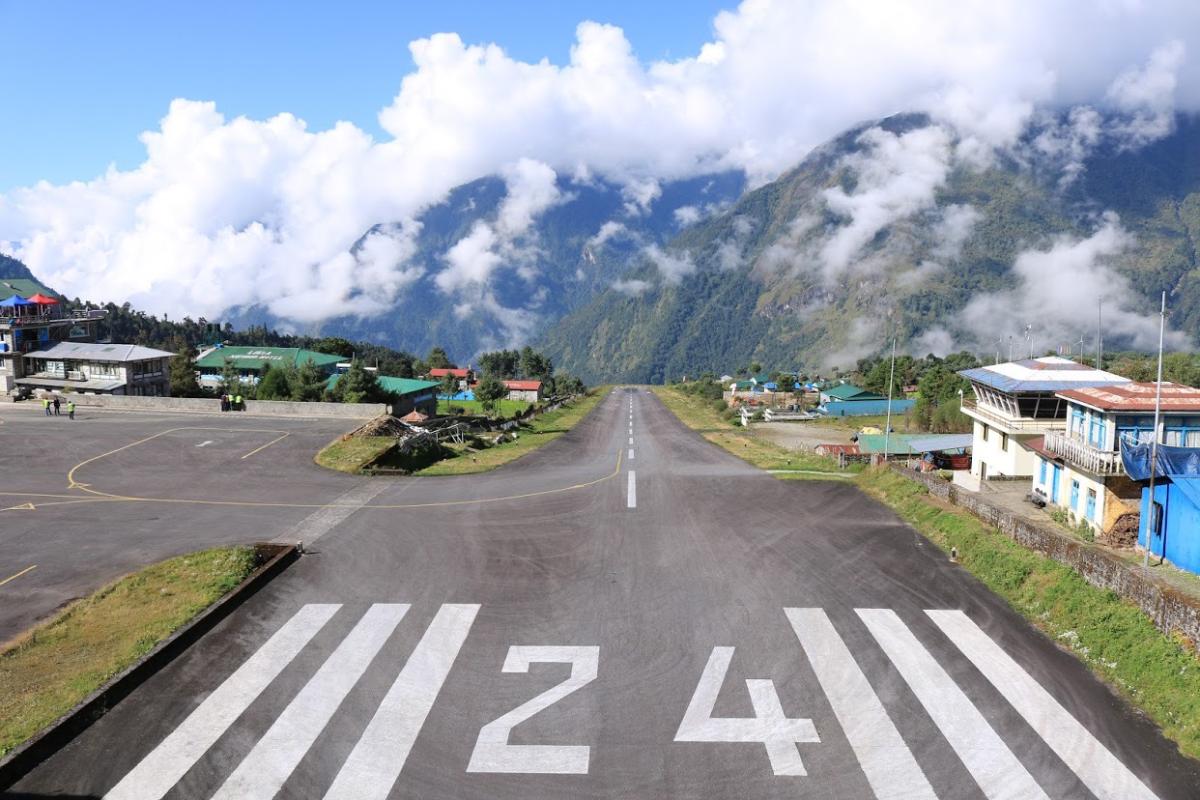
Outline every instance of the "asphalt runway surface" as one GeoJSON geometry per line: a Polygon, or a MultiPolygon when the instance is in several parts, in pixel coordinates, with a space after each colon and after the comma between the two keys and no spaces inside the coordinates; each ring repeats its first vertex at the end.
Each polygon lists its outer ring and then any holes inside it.
{"type": "Polygon", "coordinates": [[[844,483],[780,481],[746,465],[688,430],[645,390],[619,390],[560,440],[503,469],[470,479],[333,479],[296,467],[308,482],[277,498],[252,490],[231,466],[216,489],[197,475],[168,475],[172,502],[141,488],[131,447],[101,471],[77,470],[76,480],[121,499],[103,500],[105,514],[154,513],[176,520],[198,514],[231,530],[249,531],[262,514],[290,514],[292,530],[306,530],[314,550],[12,789],[6,797],[209,798],[993,798],[1197,798],[1200,769],[1078,663],[887,510],[844,483]],[[246,505],[200,506],[218,492],[246,505]]]}

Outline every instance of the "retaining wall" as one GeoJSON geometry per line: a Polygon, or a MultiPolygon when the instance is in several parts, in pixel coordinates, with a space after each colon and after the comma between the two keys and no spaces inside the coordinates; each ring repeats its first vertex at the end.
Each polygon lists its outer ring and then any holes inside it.
{"type": "MultiPolygon", "coordinates": [[[[246,410],[227,413],[252,415],[368,419],[386,413],[389,408],[384,404],[362,404],[245,400],[246,410]]],[[[221,413],[219,399],[213,398],[151,397],[86,394],[79,393],[68,396],[80,407],[107,408],[117,410],[144,410],[148,411],[221,413]]]]}
{"type": "Polygon", "coordinates": [[[932,494],[965,509],[1019,543],[1073,569],[1092,585],[1111,591],[1137,604],[1163,632],[1182,634],[1196,651],[1200,653],[1200,601],[1143,573],[1140,569],[1101,549],[1044,525],[1023,518],[991,503],[985,497],[962,489],[933,474],[923,474],[898,466],[892,466],[901,474],[926,486],[932,494]]]}

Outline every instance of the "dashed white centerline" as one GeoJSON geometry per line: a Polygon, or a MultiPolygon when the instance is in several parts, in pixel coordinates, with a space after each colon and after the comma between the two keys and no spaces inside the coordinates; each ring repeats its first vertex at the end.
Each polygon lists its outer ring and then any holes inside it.
{"type": "Polygon", "coordinates": [[[630,448],[628,452],[628,459],[632,461],[635,457],[635,452],[633,448],[630,448]]]}
{"type": "Polygon", "coordinates": [[[633,443],[633,438],[631,435],[629,438],[629,443],[631,446],[634,442],[633,443]]]}
{"type": "Polygon", "coordinates": [[[631,470],[628,473],[627,508],[636,508],[636,472],[631,470]]]}

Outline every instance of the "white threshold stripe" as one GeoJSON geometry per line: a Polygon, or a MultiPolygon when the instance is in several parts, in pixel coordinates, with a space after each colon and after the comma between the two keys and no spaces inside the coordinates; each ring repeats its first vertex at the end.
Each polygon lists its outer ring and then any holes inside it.
{"type": "Polygon", "coordinates": [[[889,717],[876,694],[822,608],[784,608],[785,612],[874,793],[879,800],[936,800],[936,796],[926,777],[889,717]]]}
{"type": "Polygon", "coordinates": [[[631,445],[634,443],[633,438],[631,435],[629,438],[629,444],[631,445]]]}
{"type": "Polygon", "coordinates": [[[213,692],[172,732],[112,789],[104,796],[105,800],[157,800],[167,793],[283,670],[340,608],[341,604],[310,604],[304,606],[213,692]]]}
{"type": "Polygon", "coordinates": [[[627,508],[636,508],[636,472],[632,470],[628,472],[627,499],[627,508]]]}
{"type": "Polygon", "coordinates": [[[213,796],[212,800],[241,800],[246,797],[268,800],[276,795],[408,611],[409,604],[374,604],[290,703],[213,796]]]}
{"type": "Polygon", "coordinates": [[[389,795],[481,607],[477,604],[446,604],[441,607],[378,708],[326,794],[326,800],[382,800],[389,795]]]}
{"type": "Polygon", "coordinates": [[[891,609],[856,609],[858,615],[919,700],[989,800],[1048,800],[1045,793],[965,694],[891,609]]]}
{"type": "Polygon", "coordinates": [[[628,459],[632,461],[635,457],[635,452],[633,448],[630,448],[628,452],[628,459]]]}
{"type": "Polygon", "coordinates": [[[1152,800],[1155,795],[1035,680],[961,610],[930,610],[926,612],[942,631],[992,684],[1080,779],[1101,800],[1152,800]]]}

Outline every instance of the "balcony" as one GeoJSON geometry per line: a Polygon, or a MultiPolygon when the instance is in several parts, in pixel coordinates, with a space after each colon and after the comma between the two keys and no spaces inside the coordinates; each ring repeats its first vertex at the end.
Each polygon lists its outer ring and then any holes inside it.
{"type": "Polygon", "coordinates": [[[962,410],[965,414],[1000,430],[1015,433],[1025,432],[1030,433],[1047,432],[1065,428],[1066,424],[1066,417],[1038,418],[1012,416],[1009,412],[986,403],[982,403],[974,398],[963,398],[962,410]]]}
{"type": "Polygon", "coordinates": [[[1105,477],[1124,475],[1123,463],[1119,451],[1101,450],[1082,441],[1060,432],[1053,432],[1045,434],[1044,445],[1046,451],[1090,474],[1105,477]]]}

